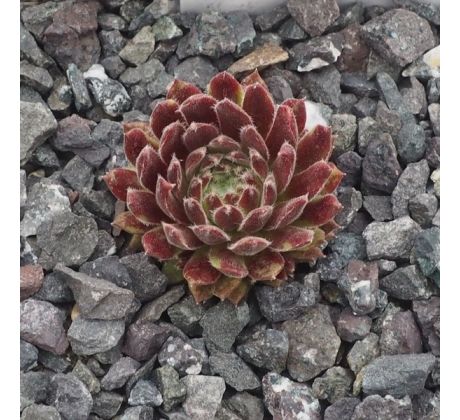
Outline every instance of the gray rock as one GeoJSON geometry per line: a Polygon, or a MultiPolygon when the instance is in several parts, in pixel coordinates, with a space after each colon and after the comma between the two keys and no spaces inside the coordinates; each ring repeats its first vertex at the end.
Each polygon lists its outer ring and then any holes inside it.
{"type": "Polygon", "coordinates": [[[68,67],[66,72],[69,83],[73,93],[75,105],[77,111],[81,112],[89,110],[92,106],[92,102],[89,93],[83,74],[78,68],[75,64],[71,63],[68,67]]]}
{"type": "Polygon", "coordinates": [[[69,343],[66,338],[65,331],[63,327],[63,323],[65,316],[62,311],[50,303],[33,299],[29,299],[21,302],[20,313],[20,334],[22,339],[42,349],[51,351],[57,354],[63,354],[67,348],[69,343]]]}
{"type": "Polygon", "coordinates": [[[344,153],[353,151],[355,147],[357,139],[356,135],[357,133],[357,127],[356,118],[354,115],[346,114],[334,114],[331,119],[332,134],[335,135],[334,151],[332,155],[337,156],[341,155],[344,153]]]}
{"type": "Polygon", "coordinates": [[[393,260],[396,259],[408,259],[412,247],[417,233],[421,230],[420,226],[409,217],[405,216],[389,222],[373,222],[364,230],[363,235],[366,242],[367,253],[370,260],[382,258],[393,260]]]}
{"type": "Polygon", "coordinates": [[[20,25],[20,56],[21,60],[25,59],[37,66],[46,68],[50,67],[54,62],[39,48],[35,39],[22,23],[20,25]]]}
{"type": "Polygon", "coordinates": [[[399,155],[404,162],[415,162],[419,160],[424,156],[426,148],[426,143],[425,132],[421,126],[410,121],[409,123],[403,124],[401,129],[396,137],[396,143],[399,155]]]}
{"type": "Polygon", "coordinates": [[[69,161],[63,169],[61,176],[73,190],[78,191],[90,190],[93,186],[94,180],[93,168],[87,162],[77,155],[69,161]]]}
{"type": "Polygon", "coordinates": [[[241,420],[241,417],[237,415],[232,411],[222,404],[216,413],[215,418],[217,420],[241,420]]]}
{"type": "Polygon", "coordinates": [[[433,3],[427,3],[422,1],[416,0],[393,0],[393,2],[396,6],[410,10],[434,24],[436,25],[440,25],[440,9],[438,5],[433,3]]]}
{"type": "Polygon", "coordinates": [[[229,351],[234,343],[236,337],[249,322],[249,309],[247,303],[243,303],[238,306],[233,305],[228,301],[223,301],[208,309],[200,321],[200,324],[203,329],[203,336],[206,342],[207,347],[211,346],[221,351],[229,351]]]}
{"type": "Polygon", "coordinates": [[[147,92],[151,98],[156,98],[160,96],[165,96],[167,93],[167,88],[174,79],[171,75],[165,72],[161,72],[158,76],[154,81],[150,82],[147,86],[147,92]]]}
{"type": "Polygon", "coordinates": [[[182,30],[179,28],[169,16],[163,16],[158,19],[152,27],[152,31],[154,35],[156,41],[161,41],[173,39],[182,36],[183,34],[182,30]]]}
{"type": "Polygon", "coordinates": [[[342,35],[338,33],[334,33],[322,37],[318,37],[302,43],[297,43],[290,51],[290,59],[287,64],[287,68],[300,72],[307,72],[324,67],[336,62],[342,51],[344,39],[342,35]]]}
{"type": "Polygon", "coordinates": [[[67,286],[58,273],[50,273],[44,277],[43,285],[39,291],[34,295],[34,299],[37,299],[54,303],[66,303],[73,302],[74,298],[71,289],[67,286]]]}
{"type": "Polygon", "coordinates": [[[414,261],[424,275],[429,277],[438,282],[439,282],[440,270],[440,231],[438,227],[434,227],[423,231],[416,236],[410,262],[414,261]]]}
{"type": "Polygon", "coordinates": [[[120,261],[126,268],[131,279],[132,283],[131,289],[134,293],[136,298],[143,302],[151,300],[165,292],[168,282],[167,278],[154,263],[153,260],[144,253],[137,253],[121,258],[120,261]]]}
{"type": "Polygon", "coordinates": [[[91,394],[96,394],[100,392],[101,386],[99,381],[93,372],[79,359],[73,368],[72,373],[84,384],[91,394]]]}
{"type": "Polygon", "coordinates": [[[129,357],[122,357],[114,364],[110,368],[102,379],[101,381],[101,385],[104,390],[110,391],[122,387],[131,377],[137,371],[140,366],[139,362],[129,357]]]}
{"type": "Polygon", "coordinates": [[[383,290],[387,292],[389,296],[403,300],[428,299],[433,293],[433,289],[426,278],[415,265],[408,265],[410,266],[403,267],[396,270],[387,276],[383,277],[380,281],[380,285],[383,290]]]}
{"type": "Polygon", "coordinates": [[[417,326],[413,315],[411,311],[405,311],[403,312],[398,312],[385,318],[382,325],[382,330],[379,344],[382,356],[383,355],[407,354],[412,353],[421,353],[423,349],[422,346],[422,340],[420,332],[417,326]]]}
{"type": "Polygon", "coordinates": [[[47,70],[29,63],[26,61],[21,61],[20,68],[20,81],[21,83],[34,89],[42,95],[46,95],[53,87],[53,80],[51,76],[47,70]]]}
{"type": "Polygon", "coordinates": [[[365,366],[378,356],[380,351],[379,346],[379,336],[374,333],[371,333],[362,340],[355,342],[353,346],[348,353],[346,358],[348,365],[353,372],[357,375],[361,370],[365,366]]]}
{"type": "Polygon", "coordinates": [[[428,80],[426,89],[428,102],[429,104],[434,103],[439,103],[440,99],[440,78],[438,77],[436,78],[431,78],[428,80]]]}
{"type": "Polygon", "coordinates": [[[135,407],[130,407],[125,410],[123,414],[119,418],[119,420],[154,420],[154,408],[147,406],[137,406],[135,407]]]}
{"type": "Polygon", "coordinates": [[[306,33],[301,27],[294,19],[290,18],[280,26],[278,33],[284,41],[295,41],[302,40],[306,39],[308,35],[306,33]]]}
{"type": "Polygon", "coordinates": [[[257,367],[280,373],[285,369],[289,348],[289,343],[288,338],[285,332],[272,329],[257,331],[241,344],[237,346],[236,351],[245,361],[257,367]]]}
{"type": "Polygon", "coordinates": [[[425,227],[429,226],[438,209],[438,201],[435,195],[426,193],[420,193],[422,194],[415,195],[409,199],[408,207],[411,218],[419,224],[420,226],[425,227]]]}
{"type": "Polygon", "coordinates": [[[177,285],[169,290],[165,293],[152,301],[146,304],[139,313],[137,320],[140,322],[154,322],[160,319],[161,315],[172,305],[180,300],[184,294],[185,290],[183,285],[177,285]]]}
{"type": "Polygon", "coordinates": [[[284,78],[280,76],[272,76],[265,79],[265,81],[273,98],[276,103],[281,103],[285,100],[293,97],[292,91],[290,86],[288,82],[284,78]]]}
{"type": "Polygon", "coordinates": [[[336,366],[327,370],[322,376],[315,379],[312,386],[313,395],[319,399],[325,399],[331,403],[333,403],[351,394],[351,387],[354,377],[351,371],[342,367],[336,366]]]}
{"type": "Polygon", "coordinates": [[[182,376],[201,373],[202,367],[202,359],[201,354],[188,343],[178,337],[170,337],[165,342],[158,355],[158,361],[161,366],[169,365],[172,367],[182,376]]]}
{"type": "Polygon", "coordinates": [[[397,153],[393,142],[391,136],[386,133],[382,133],[379,137],[374,139],[369,142],[363,162],[362,167],[362,181],[364,186],[386,193],[391,193],[395,187],[402,170],[397,158],[397,153]]]}
{"type": "Polygon", "coordinates": [[[374,81],[369,81],[364,73],[356,72],[343,72],[341,78],[341,87],[343,92],[352,93],[360,97],[364,96],[377,97],[379,96],[379,92],[376,85],[374,81]]]}
{"type": "Polygon", "coordinates": [[[287,5],[289,11],[291,15],[306,32],[313,37],[320,35],[339,17],[340,11],[336,1],[334,0],[314,0],[306,3],[300,0],[288,0],[287,5]]]}
{"type": "Polygon", "coordinates": [[[430,178],[433,183],[433,190],[435,194],[439,199],[440,195],[440,169],[438,168],[432,172],[430,178]]]}
{"type": "Polygon", "coordinates": [[[186,398],[183,404],[183,408],[186,414],[191,418],[199,418],[205,420],[212,420],[220,405],[225,388],[225,383],[223,379],[218,377],[199,375],[189,375],[181,379],[181,382],[186,386],[186,398]]]}
{"type": "Polygon", "coordinates": [[[20,172],[20,208],[22,214],[27,201],[27,190],[26,183],[27,175],[25,171],[21,169],[20,172]]]}
{"type": "Polygon", "coordinates": [[[271,322],[278,322],[295,318],[302,314],[306,313],[309,307],[316,303],[314,291],[309,288],[304,286],[297,282],[287,282],[276,288],[269,286],[262,286],[256,287],[256,295],[260,310],[263,316],[271,322]]]}
{"type": "Polygon", "coordinates": [[[85,386],[74,374],[70,373],[71,374],[55,374],[51,380],[50,391],[47,401],[50,405],[54,405],[63,418],[71,420],[86,420],[90,413],[93,403],[93,399],[89,391],[85,386]]]}
{"type": "Polygon", "coordinates": [[[411,401],[407,396],[401,399],[396,399],[389,395],[384,398],[378,395],[372,395],[367,397],[358,405],[357,405],[353,414],[350,420],[366,420],[371,417],[377,420],[395,419],[406,420],[410,420],[413,418],[411,401]]]}
{"type": "Polygon", "coordinates": [[[348,342],[353,342],[365,338],[369,334],[371,327],[372,322],[371,318],[365,315],[355,315],[351,309],[352,308],[346,308],[341,312],[336,324],[337,328],[337,332],[341,339],[348,342]]]}
{"type": "Polygon", "coordinates": [[[169,411],[184,401],[186,396],[186,389],[183,383],[179,379],[179,375],[175,369],[168,364],[154,370],[153,378],[163,398],[163,407],[165,411],[169,411]]]}
{"type": "Polygon", "coordinates": [[[375,115],[375,119],[378,124],[382,130],[388,133],[392,136],[396,137],[399,132],[401,128],[401,119],[400,115],[397,111],[389,109],[387,105],[384,102],[380,101],[377,104],[375,115]]]}
{"type": "Polygon", "coordinates": [[[106,75],[103,67],[99,64],[95,64],[84,74],[85,80],[89,82],[89,87],[94,98],[97,103],[102,106],[103,110],[109,115],[113,117],[119,116],[131,109],[131,99],[123,85],[119,82],[110,78],[106,75]]]}
{"type": "Polygon", "coordinates": [[[29,101],[21,96],[20,109],[20,124],[21,128],[20,139],[20,163],[23,165],[28,162],[35,150],[56,132],[57,126],[57,121],[47,105],[42,100],[36,101],[29,101]]]}
{"type": "Polygon", "coordinates": [[[120,58],[119,54],[127,44],[127,39],[121,34],[119,30],[101,30],[98,35],[100,40],[103,53],[105,57],[116,55],[120,58]]]}
{"type": "Polygon", "coordinates": [[[417,78],[411,77],[406,84],[403,85],[400,91],[407,108],[412,114],[417,115],[424,116],[427,111],[427,98],[425,90],[423,84],[419,82],[417,78]]]}
{"type": "Polygon", "coordinates": [[[433,129],[433,131],[436,136],[440,136],[440,105],[436,103],[433,103],[428,106],[428,111],[430,119],[433,129]]]}
{"type": "Polygon", "coordinates": [[[343,207],[339,214],[336,216],[335,221],[344,228],[351,224],[358,212],[361,208],[363,203],[362,198],[361,192],[356,190],[351,187],[339,187],[337,194],[338,199],[343,207]]]}
{"type": "Polygon", "coordinates": [[[34,404],[29,406],[24,409],[21,415],[21,420],[59,420],[62,418],[56,408],[44,405],[36,405],[34,404]]]}
{"type": "Polygon", "coordinates": [[[199,323],[205,312],[205,310],[203,306],[195,302],[192,296],[187,296],[175,304],[174,304],[167,309],[167,313],[172,323],[190,337],[200,336],[202,333],[202,329],[199,323]]]}
{"type": "Polygon", "coordinates": [[[385,196],[370,195],[364,196],[363,205],[364,209],[368,212],[375,221],[383,222],[384,221],[389,221],[393,219],[392,205],[390,196],[385,196]]]}
{"type": "Polygon", "coordinates": [[[439,356],[440,352],[440,298],[434,296],[427,300],[414,301],[412,305],[417,321],[422,333],[424,341],[428,346],[428,347],[434,355],[439,356]]]}
{"type": "Polygon", "coordinates": [[[208,11],[199,15],[196,19],[195,23],[188,34],[179,42],[176,54],[181,60],[187,57],[201,54],[209,57],[218,58],[224,55],[233,53],[236,49],[237,43],[233,27],[227,19],[219,13],[215,11],[208,11]]]}
{"type": "Polygon", "coordinates": [[[377,103],[375,99],[368,97],[364,96],[353,106],[352,110],[353,114],[360,118],[369,117],[374,117],[376,113],[377,109],[377,103]]]}
{"type": "Polygon", "coordinates": [[[401,397],[420,393],[423,389],[428,375],[434,367],[435,357],[429,353],[423,354],[412,354],[385,356],[381,356],[376,359],[366,366],[363,375],[363,392],[369,395],[374,394],[385,395],[389,394],[395,397],[401,397]]]}
{"type": "Polygon", "coordinates": [[[396,186],[392,193],[391,199],[393,207],[393,214],[395,218],[406,216],[409,214],[408,204],[410,199],[418,195],[426,192],[426,186],[430,172],[428,164],[426,160],[421,160],[420,162],[408,164],[407,166],[399,178],[396,186]]]}
{"type": "Polygon", "coordinates": [[[38,356],[38,349],[33,345],[21,339],[20,342],[20,367],[21,371],[27,371],[37,366],[38,356]]]}
{"type": "Polygon", "coordinates": [[[307,73],[306,80],[306,86],[311,94],[311,98],[316,102],[320,102],[333,107],[339,107],[340,103],[340,81],[341,77],[340,74],[334,65],[331,65],[327,67],[313,72],[307,73]]]}
{"type": "Polygon", "coordinates": [[[322,305],[315,305],[307,310],[305,314],[296,319],[285,321],[280,328],[288,335],[289,343],[289,353],[287,361],[287,367],[290,374],[293,378],[299,381],[307,381],[313,378],[326,369],[334,365],[337,354],[340,344],[340,339],[331,320],[329,312],[326,306],[322,305]]]}
{"type": "Polygon", "coordinates": [[[237,392],[231,397],[225,401],[225,405],[229,407],[233,412],[237,413],[240,417],[244,419],[259,420],[263,420],[264,414],[264,409],[263,402],[259,399],[251,394],[247,392],[237,392]]]}
{"type": "Polygon", "coordinates": [[[356,407],[361,401],[357,398],[353,398],[350,397],[346,398],[342,398],[338,400],[328,407],[326,409],[324,413],[324,420],[350,420],[356,407]]]}
{"type": "Polygon", "coordinates": [[[391,62],[401,66],[406,66],[422,55],[426,51],[435,46],[435,41],[432,31],[428,22],[413,12],[402,9],[395,9],[387,12],[367,22],[363,27],[363,35],[373,49],[391,62]]]}
{"type": "Polygon", "coordinates": [[[59,159],[56,154],[47,143],[43,145],[38,147],[35,151],[31,159],[32,163],[36,164],[43,167],[53,169],[53,170],[60,169],[61,165],[59,159]]]}
{"type": "Polygon", "coordinates": [[[79,202],[90,212],[96,216],[100,218],[108,220],[112,220],[113,217],[115,204],[116,200],[112,194],[108,191],[99,191],[91,190],[89,191],[84,191],[79,197],[79,202]]]}
{"type": "Polygon", "coordinates": [[[47,103],[51,110],[59,115],[67,115],[70,113],[72,105],[74,101],[73,93],[71,87],[67,83],[67,79],[63,77],[59,77],[54,80],[53,88],[49,96],[48,95],[47,103]]]}
{"type": "Polygon", "coordinates": [[[205,89],[208,83],[211,79],[218,71],[207,58],[201,57],[193,57],[185,60],[175,67],[174,72],[174,77],[178,79],[186,81],[196,85],[202,89],[205,89]]]}
{"type": "Polygon", "coordinates": [[[88,356],[109,350],[116,346],[119,342],[124,333],[125,327],[123,320],[87,320],[80,316],[73,321],[68,330],[67,335],[74,353],[78,355],[88,356]]]}
{"type": "Polygon", "coordinates": [[[104,419],[112,419],[118,412],[123,402],[123,396],[116,393],[103,391],[93,396],[93,406],[91,412],[94,413],[104,419]]]}
{"type": "Polygon", "coordinates": [[[128,404],[132,406],[145,405],[156,407],[160,406],[163,402],[163,399],[158,389],[153,382],[149,380],[141,379],[136,384],[132,389],[128,400],[128,404]]]}
{"type": "Polygon", "coordinates": [[[275,419],[286,419],[305,418],[311,420],[321,420],[321,410],[319,402],[314,396],[310,387],[305,384],[299,384],[284,377],[276,373],[269,372],[265,375],[262,380],[263,393],[265,406],[275,419]]]}
{"type": "Polygon", "coordinates": [[[377,307],[378,293],[378,267],[376,263],[367,263],[357,260],[351,260],[341,276],[339,280],[338,285],[345,293],[349,303],[354,313],[358,315],[365,315],[371,313],[377,307]]]}
{"type": "Polygon", "coordinates": [[[21,371],[20,378],[20,408],[22,409],[35,403],[45,402],[50,389],[50,375],[44,372],[32,372],[22,373],[21,371]]]}
{"type": "Polygon", "coordinates": [[[256,26],[262,31],[266,31],[277,27],[284,21],[289,17],[289,11],[285,5],[281,5],[257,15],[255,18],[255,22],[256,26]]]}
{"type": "Polygon", "coordinates": [[[39,363],[46,368],[54,372],[58,373],[62,373],[66,371],[70,368],[71,364],[69,360],[64,356],[60,356],[48,351],[40,350],[39,353],[39,363]]]}
{"type": "Polygon", "coordinates": [[[347,152],[337,157],[336,162],[337,167],[346,174],[342,181],[341,186],[356,186],[361,178],[361,172],[362,158],[357,152],[351,151],[352,152],[347,152]]]}
{"type": "Polygon", "coordinates": [[[119,53],[119,56],[125,61],[130,64],[135,65],[139,65],[146,62],[149,57],[153,52],[155,47],[155,37],[151,27],[145,26],[135,35],[119,53]]]}
{"type": "Polygon", "coordinates": [[[412,405],[415,418],[427,419],[434,419],[440,417],[440,402],[439,391],[435,392],[432,392],[426,389],[424,389],[421,394],[412,397],[412,405]]]}
{"type": "Polygon", "coordinates": [[[85,318],[108,320],[119,319],[125,317],[129,310],[133,301],[134,297],[133,293],[129,290],[121,288],[106,280],[91,277],[83,273],[78,273],[58,263],[55,269],[56,272],[61,273],[64,280],[72,290],[75,299],[79,307],[81,313],[85,318]]]}
{"type": "Polygon", "coordinates": [[[126,65],[124,63],[118,55],[112,55],[114,56],[109,56],[101,60],[100,63],[103,67],[108,76],[113,79],[117,79],[126,69],[126,65]]]}
{"type": "Polygon", "coordinates": [[[243,360],[234,353],[215,352],[209,357],[209,361],[212,373],[222,377],[227,384],[238,391],[251,390],[259,388],[261,384],[257,376],[243,360]]]}
{"type": "Polygon", "coordinates": [[[370,142],[376,139],[380,139],[382,136],[382,129],[374,118],[370,117],[366,117],[359,120],[358,125],[358,150],[361,155],[365,155],[367,151],[370,142]]]}

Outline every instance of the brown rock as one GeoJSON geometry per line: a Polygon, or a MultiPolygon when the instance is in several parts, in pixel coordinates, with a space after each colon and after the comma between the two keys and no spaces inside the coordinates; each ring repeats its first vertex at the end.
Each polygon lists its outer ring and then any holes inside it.
{"type": "Polygon", "coordinates": [[[279,46],[269,43],[259,48],[232,64],[228,69],[229,72],[235,74],[252,71],[256,69],[260,70],[268,66],[283,62],[288,60],[289,56],[287,52],[279,46]]]}
{"type": "Polygon", "coordinates": [[[344,41],[342,52],[337,61],[337,67],[340,71],[353,72],[365,72],[367,68],[369,53],[369,49],[362,36],[362,30],[361,26],[357,24],[353,24],[344,29],[340,33],[343,35],[344,41]]]}
{"type": "Polygon", "coordinates": [[[41,266],[37,264],[38,265],[28,265],[20,267],[20,297],[21,301],[31,296],[37,292],[41,287],[43,283],[44,274],[41,266]]]}

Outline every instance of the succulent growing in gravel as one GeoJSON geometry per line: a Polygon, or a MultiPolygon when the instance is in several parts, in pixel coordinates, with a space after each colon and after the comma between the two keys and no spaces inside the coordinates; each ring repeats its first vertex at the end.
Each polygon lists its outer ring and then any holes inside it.
{"type": "Polygon", "coordinates": [[[341,207],[334,193],[343,176],[334,164],[327,162],[333,146],[330,128],[320,125],[307,132],[305,100],[289,99],[279,106],[275,105],[266,85],[256,71],[239,82],[229,73],[221,72],[210,81],[207,95],[187,82],[175,80],[169,88],[166,100],[157,104],[148,123],[136,122],[124,124],[125,152],[131,167],[113,169],[104,178],[111,191],[118,199],[126,202],[128,210],[115,218],[114,225],[125,231],[142,237],[142,244],[146,253],[181,273],[196,301],[200,302],[214,295],[237,303],[245,297],[251,285],[260,281],[277,286],[293,273],[296,262],[315,262],[322,254],[322,248],[339,226],[333,220],[341,207]]]}

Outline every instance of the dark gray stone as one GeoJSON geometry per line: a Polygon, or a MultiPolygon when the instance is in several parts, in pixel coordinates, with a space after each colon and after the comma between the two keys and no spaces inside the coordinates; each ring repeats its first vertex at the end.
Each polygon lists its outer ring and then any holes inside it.
{"type": "Polygon", "coordinates": [[[363,97],[353,106],[352,110],[353,114],[360,118],[369,117],[374,117],[377,109],[377,104],[376,100],[369,97],[363,97]]]}
{"type": "Polygon", "coordinates": [[[110,367],[106,374],[101,381],[101,385],[104,390],[110,391],[122,387],[131,377],[137,371],[140,366],[139,362],[129,357],[122,357],[110,367]]]}
{"type": "Polygon", "coordinates": [[[263,420],[264,414],[264,406],[262,401],[248,392],[238,392],[224,402],[233,412],[237,413],[240,417],[244,419],[263,420]]]}
{"type": "Polygon", "coordinates": [[[43,68],[33,65],[26,61],[21,61],[20,68],[20,80],[21,84],[28,86],[34,89],[42,95],[46,95],[53,87],[53,80],[51,76],[47,70],[43,68]]]}
{"type": "Polygon", "coordinates": [[[353,151],[349,151],[337,157],[336,162],[337,167],[346,174],[342,181],[341,186],[350,186],[352,187],[357,185],[359,181],[361,176],[361,172],[362,158],[359,154],[353,151]]]}
{"type": "Polygon", "coordinates": [[[274,29],[280,25],[284,21],[288,18],[290,14],[289,11],[285,5],[282,5],[267,11],[260,14],[255,17],[255,22],[256,26],[262,31],[266,31],[274,29]]]}
{"type": "Polygon", "coordinates": [[[290,18],[280,26],[278,33],[284,41],[295,41],[302,40],[306,39],[308,35],[306,33],[298,23],[294,19],[290,18]]]}
{"type": "Polygon", "coordinates": [[[179,328],[190,337],[200,336],[202,333],[202,329],[199,323],[205,312],[205,308],[201,305],[195,302],[192,296],[187,296],[167,309],[167,313],[172,323],[179,328]]]}
{"type": "Polygon", "coordinates": [[[433,103],[428,106],[428,111],[430,120],[432,125],[433,131],[436,136],[440,136],[440,105],[436,103],[433,103]]]}
{"type": "Polygon", "coordinates": [[[430,78],[427,83],[426,89],[427,95],[427,99],[429,104],[434,103],[439,103],[440,99],[440,78],[438,77],[436,78],[430,78]]]}
{"type": "Polygon", "coordinates": [[[185,292],[183,285],[177,285],[169,290],[165,293],[152,301],[146,304],[139,313],[137,320],[141,322],[154,322],[160,319],[161,315],[172,305],[177,302],[181,299],[185,292]]]}
{"type": "Polygon", "coordinates": [[[398,299],[405,300],[428,299],[433,293],[433,287],[429,284],[428,280],[415,265],[410,265],[405,267],[399,268],[387,276],[383,277],[380,281],[380,285],[383,290],[387,292],[389,296],[394,297],[398,299]]]}
{"type": "Polygon", "coordinates": [[[373,117],[365,117],[360,119],[358,123],[358,150],[361,155],[365,155],[367,151],[370,142],[375,139],[379,139],[382,135],[382,129],[373,117]]]}
{"type": "Polygon", "coordinates": [[[95,394],[99,393],[101,388],[99,380],[87,365],[80,360],[78,360],[73,369],[72,373],[84,384],[91,394],[95,394]]]}
{"type": "Polygon", "coordinates": [[[125,20],[122,17],[112,13],[99,13],[98,16],[98,23],[100,28],[104,30],[121,30],[121,31],[125,30],[127,25],[125,20]]]}
{"type": "Polygon", "coordinates": [[[22,409],[35,403],[45,402],[50,389],[50,375],[44,372],[30,372],[24,373],[20,372],[20,408],[22,409]]]}
{"type": "Polygon", "coordinates": [[[306,85],[311,95],[311,97],[314,101],[326,104],[336,108],[340,106],[340,92],[341,94],[340,85],[341,75],[333,64],[327,67],[313,72],[309,72],[306,77],[306,85]]]}
{"type": "Polygon", "coordinates": [[[46,301],[53,303],[66,303],[73,302],[74,298],[71,290],[66,284],[63,280],[60,274],[54,272],[45,276],[42,287],[34,296],[35,299],[46,301]]]}
{"type": "Polygon", "coordinates": [[[384,221],[389,221],[393,219],[392,205],[390,196],[384,196],[371,195],[367,196],[364,196],[363,207],[371,216],[375,221],[383,222],[384,221]]]}
{"type": "Polygon", "coordinates": [[[119,76],[126,70],[126,66],[118,55],[113,55],[105,58],[100,61],[100,63],[103,67],[108,76],[113,79],[118,79],[119,76]]]}
{"type": "Polygon", "coordinates": [[[201,373],[202,367],[202,359],[201,354],[188,343],[178,337],[170,337],[164,343],[158,355],[158,361],[161,366],[170,365],[182,376],[201,373]]]}
{"type": "Polygon", "coordinates": [[[27,371],[37,366],[38,356],[38,349],[33,345],[21,339],[20,342],[20,367],[21,371],[27,371]]]}
{"type": "Polygon", "coordinates": [[[54,170],[59,169],[61,165],[60,164],[59,159],[56,154],[47,143],[43,145],[38,147],[35,151],[31,159],[32,163],[36,164],[40,166],[54,170]]]}
{"type": "Polygon", "coordinates": [[[339,187],[337,193],[337,197],[343,207],[339,214],[336,216],[335,221],[344,228],[351,224],[358,212],[361,208],[363,203],[361,192],[351,187],[339,187]]]}
{"type": "Polygon", "coordinates": [[[418,234],[415,239],[414,246],[411,257],[411,262],[414,261],[424,275],[431,278],[439,283],[440,269],[440,231],[438,227],[434,227],[423,231],[418,234]]]}
{"type": "Polygon", "coordinates": [[[106,57],[115,55],[121,59],[118,54],[123,50],[127,43],[127,39],[121,34],[119,30],[101,30],[98,35],[101,43],[103,54],[106,57]]]}
{"type": "Polygon", "coordinates": [[[174,77],[178,79],[186,81],[196,85],[204,90],[211,79],[218,71],[207,58],[201,57],[193,57],[185,60],[175,67],[174,72],[174,77]]]}
{"type": "Polygon", "coordinates": [[[112,419],[118,412],[123,402],[123,396],[116,393],[103,391],[93,396],[93,406],[91,412],[95,414],[104,419],[112,419]]]}
{"type": "Polygon", "coordinates": [[[356,138],[357,130],[356,118],[354,115],[346,114],[334,114],[331,119],[331,126],[333,134],[336,136],[335,139],[333,156],[337,156],[341,155],[346,152],[350,152],[354,150],[356,144],[357,136],[356,138]]]}
{"type": "Polygon", "coordinates": [[[87,162],[77,155],[69,161],[63,169],[62,173],[62,177],[73,190],[78,191],[90,190],[93,186],[94,180],[93,168],[87,162]]]}
{"type": "Polygon", "coordinates": [[[345,397],[338,400],[325,409],[324,416],[324,420],[351,420],[354,411],[356,406],[361,402],[358,398],[345,397]]]}
{"type": "Polygon", "coordinates": [[[236,45],[235,56],[238,57],[242,56],[251,51],[253,47],[254,39],[256,35],[253,25],[252,19],[246,11],[234,11],[225,15],[227,21],[232,28],[236,39],[236,45]]]}
{"type": "Polygon", "coordinates": [[[21,420],[59,420],[62,418],[56,408],[44,405],[36,405],[34,404],[29,406],[24,409],[21,415],[21,420]]]}
{"type": "Polygon", "coordinates": [[[288,0],[287,5],[289,11],[291,15],[306,32],[313,37],[320,35],[339,17],[340,11],[337,2],[334,0],[314,0],[307,2],[300,0],[288,0]]]}
{"type": "Polygon", "coordinates": [[[138,406],[134,407],[128,407],[120,417],[119,420],[154,420],[154,411],[153,407],[145,406],[138,406]]]}
{"type": "Polygon", "coordinates": [[[54,62],[39,48],[35,39],[30,32],[26,29],[22,23],[20,23],[20,56],[21,60],[27,60],[33,64],[37,66],[46,68],[50,67],[54,62]]]}
{"type": "Polygon", "coordinates": [[[360,97],[365,96],[374,97],[378,97],[379,92],[375,83],[376,82],[370,81],[367,79],[365,74],[361,73],[356,73],[344,72],[341,76],[341,87],[343,92],[352,93],[360,97]]]}
{"type": "Polygon", "coordinates": [[[73,93],[75,106],[77,111],[81,112],[89,110],[92,106],[92,102],[89,93],[83,73],[81,72],[75,64],[71,63],[68,67],[66,72],[69,83],[73,93]]]}
{"type": "Polygon", "coordinates": [[[48,351],[40,350],[39,353],[39,363],[46,368],[54,372],[58,373],[62,373],[66,371],[70,368],[71,364],[69,360],[64,356],[60,356],[48,351]]]}
{"type": "Polygon", "coordinates": [[[173,367],[168,364],[154,370],[153,378],[163,398],[163,407],[165,411],[169,411],[184,401],[186,394],[186,389],[183,383],[179,379],[179,375],[173,367]]]}
{"type": "Polygon", "coordinates": [[[153,382],[149,380],[141,379],[134,386],[131,390],[130,395],[128,400],[128,404],[132,406],[146,405],[156,407],[161,406],[163,399],[158,389],[153,382]]]}
{"type": "Polygon", "coordinates": [[[326,371],[322,376],[315,379],[312,386],[313,395],[317,398],[323,400],[325,399],[331,403],[333,403],[343,398],[351,395],[351,387],[353,382],[354,376],[350,370],[338,366],[334,366],[326,371]]]}
{"type": "Polygon", "coordinates": [[[379,337],[376,333],[371,333],[362,340],[355,342],[353,346],[349,351],[346,358],[348,365],[353,372],[357,375],[361,370],[365,366],[378,356],[379,356],[379,337]]]}
{"type": "Polygon", "coordinates": [[[415,77],[411,77],[406,83],[402,85],[400,91],[407,108],[412,114],[421,116],[422,117],[426,114],[427,110],[427,99],[425,89],[422,83],[419,82],[415,77]]]}
{"type": "Polygon", "coordinates": [[[438,5],[434,3],[430,3],[417,0],[393,0],[393,2],[396,6],[410,10],[434,24],[439,26],[440,22],[440,9],[438,5]]]}
{"type": "Polygon", "coordinates": [[[390,110],[386,104],[382,101],[378,101],[375,115],[375,119],[379,126],[383,131],[388,133],[392,136],[396,137],[399,132],[401,128],[401,118],[399,113],[394,110],[390,110]]]}
{"type": "Polygon", "coordinates": [[[365,369],[363,375],[363,390],[365,394],[391,395],[395,397],[401,397],[420,393],[423,389],[428,375],[434,367],[435,357],[428,352],[423,354],[412,354],[385,356],[381,356],[372,361],[365,369]]]}
{"type": "Polygon", "coordinates": [[[293,97],[292,91],[290,86],[288,82],[284,78],[280,76],[272,76],[265,79],[265,81],[273,98],[276,103],[281,103],[285,100],[293,97]]]}
{"type": "Polygon", "coordinates": [[[130,289],[132,288],[132,281],[127,269],[120,261],[119,257],[115,256],[107,256],[109,257],[104,257],[85,263],[81,266],[79,271],[91,277],[106,280],[113,283],[121,288],[130,289]]]}
{"type": "Polygon", "coordinates": [[[434,355],[439,356],[440,352],[440,298],[434,296],[427,300],[414,301],[412,305],[414,313],[423,336],[424,341],[434,355]]]}
{"type": "Polygon", "coordinates": [[[413,418],[411,402],[410,398],[406,397],[402,399],[396,399],[389,395],[384,398],[378,395],[372,395],[365,398],[356,408],[351,420],[366,420],[371,417],[377,420],[393,419],[410,420],[413,418]]]}

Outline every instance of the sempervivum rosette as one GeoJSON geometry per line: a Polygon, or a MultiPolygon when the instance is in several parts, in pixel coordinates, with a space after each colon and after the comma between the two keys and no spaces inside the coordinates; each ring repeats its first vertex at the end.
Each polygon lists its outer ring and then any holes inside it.
{"type": "Polygon", "coordinates": [[[331,130],[327,127],[317,126],[310,131],[305,131],[306,119],[305,101],[292,98],[276,106],[265,84],[256,71],[240,83],[230,74],[223,72],[212,78],[206,95],[191,84],[176,79],[169,88],[166,100],[156,105],[149,123],[129,123],[125,125],[125,153],[132,166],[113,170],[104,177],[108,187],[118,199],[126,202],[128,210],[117,217],[113,224],[130,233],[142,236],[142,244],[146,253],[160,261],[169,261],[180,269],[196,301],[200,302],[214,295],[237,303],[246,295],[253,282],[265,282],[275,285],[293,273],[296,262],[313,262],[322,255],[321,248],[338,227],[333,219],[342,207],[333,193],[344,175],[333,164],[327,162],[332,150],[331,130]]]}

